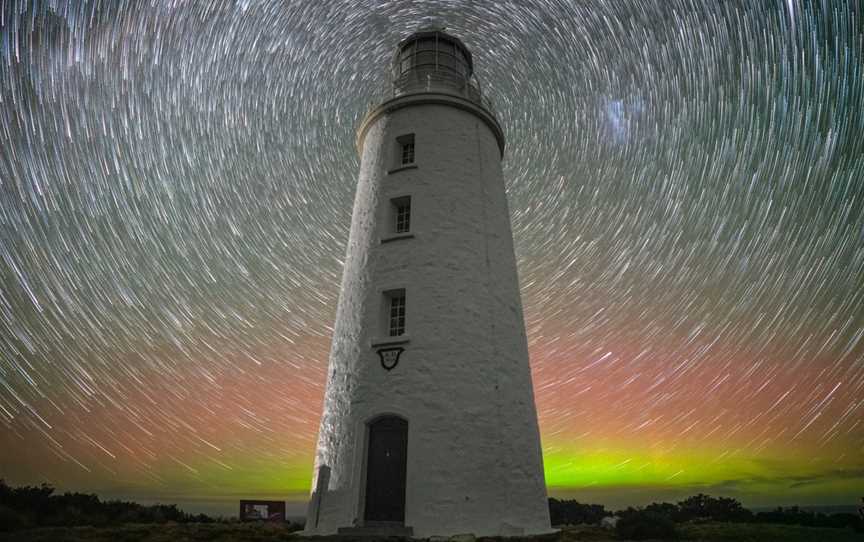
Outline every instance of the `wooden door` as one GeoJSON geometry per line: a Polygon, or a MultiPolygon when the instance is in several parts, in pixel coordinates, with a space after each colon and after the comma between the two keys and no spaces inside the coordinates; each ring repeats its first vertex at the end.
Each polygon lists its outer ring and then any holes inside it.
{"type": "Polygon", "coordinates": [[[365,509],[364,520],[368,522],[395,522],[404,523],[405,513],[405,493],[406,485],[408,424],[406,420],[395,416],[383,416],[373,421],[369,426],[369,432],[366,479],[365,509]]]}

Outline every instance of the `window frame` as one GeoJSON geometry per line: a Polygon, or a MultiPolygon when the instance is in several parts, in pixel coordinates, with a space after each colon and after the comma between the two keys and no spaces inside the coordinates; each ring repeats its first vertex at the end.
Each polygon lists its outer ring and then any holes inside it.
{"type": "Polygon", "coordinates": [[[396,160],[394,160],[396,169],[416,165],[416,140],[415,133],[408,133],[396,137],[396,160]],[[410,161],[406,161],[406,158],[410,158],[410,161]]]}
{"type": "Polygon", "coordinates": [[[380,243],[385,244],[397,241],[411,239],[416,236],[416,202],[414,196],[410,193],[400,193],[382,203],[379,211],[380,217],[377,227],[380,237],[380,243]],[[399,209],[404,206],[408,208],[400,217],[399,209]]]}
{"type": "Polygon", "coordinates": [[[411,233],[411,195],[391,199],[391,222],[392,234],[399,235],[411,233]]]}
{"type": "Polygon", "coordinates": [[[407,297],[405,288],[395,288],[383,292],[382,297],[382,336],[388,339],[399,339],[407,334],[407,297]]]}

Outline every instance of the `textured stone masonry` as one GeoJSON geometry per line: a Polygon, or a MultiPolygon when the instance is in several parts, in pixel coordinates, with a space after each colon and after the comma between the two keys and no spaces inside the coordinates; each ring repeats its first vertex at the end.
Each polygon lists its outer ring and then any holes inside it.
{"type": "Polygon", "coordinates": [[[334,334],[307,527],[310,534],[331,534],[339,528],[362,524],[367,421],[386,412],[404,417],[409,423],[405,523],[419,537],[465,533],[484,535],[540,533],[550,531],[541,451],[509,216],[501,167],[501,148],[488,112],[462,99],[443,95],[388,111],[385,103],[361,134],[361,165],[334,334]],[[384,370],[372,343],[387,336],[382,324],[383,291],[405,287],[407,300],[405,349],[393,371],[384,370]],[[411,236],[381,243],[391,232],[390,198],[411,196],[411,236]],[[396,137],[415,133],[416,167],[387,173],[398,166],[396,137]],[[329,475],[317,480],[321,466],[329,475]]]}

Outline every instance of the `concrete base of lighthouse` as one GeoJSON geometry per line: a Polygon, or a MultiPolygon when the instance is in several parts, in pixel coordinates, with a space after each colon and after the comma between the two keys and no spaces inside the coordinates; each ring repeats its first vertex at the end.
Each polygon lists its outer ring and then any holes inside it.
{"type": "Polygon", "coordinates": [[[374,537],[378,538],[395,537],[413,537],[413,528],[397,523],[389,524],[388,523],[367,525],[360,527],[345,527],[337,529],[337,534],[349,536],[374,537]]]}

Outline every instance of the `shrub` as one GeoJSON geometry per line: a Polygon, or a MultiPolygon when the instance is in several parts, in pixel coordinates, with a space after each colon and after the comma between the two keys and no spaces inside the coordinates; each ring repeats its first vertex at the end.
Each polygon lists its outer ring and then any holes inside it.
{"type": "Polygon", "coordinates": [[[588,504],[583,504],[573,500],[560,500],[553,498],[549,498],[549,504],[550,518],[552,525],[577,524],[599,524],[604,517],[611,516],[611,512],[606,511],[604,505],[588,504]]]}
{"type": "Polygon", "coordinates": [[[722,522],[745,522],[752,521],[753,513],[744,508],[740,502],[734,499],[721,497],[717,498],[702,494],[688,498],[678,503],[678,514],[672,518],[680,522],[694,520],[710,520],[722,522]]]}
{"type": "Polygon", "coordinates": [[[9,531],[26,528],[30,525],[30,521],[24,514],[17,512],[6,506],[0,504],[0,532],[9,531]]]}
{"type": "Polygon", "coordinates": [[[670,518],[655,511],[651,511],[629,508],[620,514],[620,518],[617,523],[616,530],[618,536],[627,539],[635,540],[658,539],[675,539],[677,535],[675,524],[670,518]]]}
{"type": "Polygon", "coordinates": [[[201,514],[194,516],[181,510],[175,505],[158,504],[150,506],[143,506],[137,503],[118,501],[101,501],[96,495],[77,493],[54,494],[54,488],[46,484],[14,488],[7,485],[4,480],[0,479],[0,530],[15,530],[39,526],[102,526],[129,523],[180,523],[195,522],[202,523],[212,521],[208,516],[201,514]]]}
{"type": "Polygon", "coordinates": [[[645,512],[653,513],[667,518],[676,522],[680,516],[680,511],[678,506],[670,503],[663,502],[661,503],[653,503],[644,508],[645,512]]]}
{"type": "Polygon", "coordinates": [[[765,523],[808,526],[808,527],[859,528],[863,521],[855,514],[843,513],[828,515],[800,509],[798,506],[786,507],[788,508],[779,507],[772,511],[764,512],[760,512],[755,515],[755,521],[761,523],[765,523]]]}

